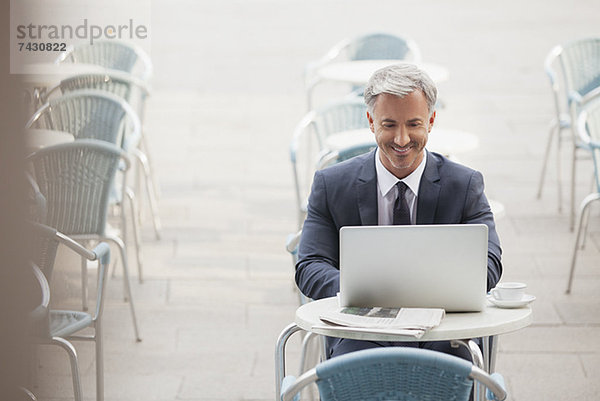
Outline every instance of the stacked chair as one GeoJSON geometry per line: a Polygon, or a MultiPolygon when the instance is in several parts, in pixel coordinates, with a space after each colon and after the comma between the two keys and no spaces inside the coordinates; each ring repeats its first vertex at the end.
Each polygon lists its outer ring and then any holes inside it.
{"type": "MultiPolygon", "coordinates": [[[[139,47],[129,43],[113,40],[107,41],[98,41],[93,44],[80,44],[76,46],[71,46],[57,58],[56,63],[80,63],[91,64],[103,67],[108,70],[100,74],[87,74],[68,78],[50,91],[63,93],[83,89],[97,89],[107,91],[123,98],[134,110],[142,124],[144,120],[144,108],[146,99],[150,95],[149,82],[153,73],[153,69],[151,61],[147,54],[139,47]]],[[[160,239],[160,222],[157,204],[158,188],[152,166],[147,140],[143,128],[140,133],[141,137],[136,147],[131,149],[143,170],[156,238],[160,239]]],[[[51,93],[43,95],[42,99],[47,99],[51,93]]],[[[136,181],[138,189],[135,193],[140,193],[138,180],[136,181]]]]}
{"type": "MultiPolygon", "coordinates": [[[[143,122],[145,111],[145,103],[150,93],[149,87],[145,81],[130,74],[117,71],[105,72],[106,73],[76,75],[63,80],[55,87],[50,90],[44,99],[48,101],[59,95],[64,95],[72,93],[78,93],[83,90],[97,90],[113,94],[126,102],[140,122],[139,134],[127,143],[127,151],[136,159],[143,173],[147,199],[149,203],[156,239],[160,238],[161,223],[158,211],[157,200],[158,195],[156,182],[148,155],[148,146],[143,127],[143,122]]],[[[140,174],[136,174],[136,193],[141,193],[140,186],[140,174]]]]}
{"type": "Polygon", "coordinates": [[[127,238],[133,237],[140,283],[143,279],[139,214],[135,194],[140,192],[142,180],[136,180],[137,192],[132,191],[127,184],[132,158],[141,168],[154,224],[155,236],[159,237],[160,223],[156,201],[157,191],[147,154],[147,145],[144,141],[141,120],[144,115],[145,102],[149,94],[148,81],[152,74],[152,66],[147,55],[137,47],[119,41],[107,41],[71,47],[58,58],[57,63],[79,63],[94,64],[106,69],[100,73],[74,76],[63,80],[56,87],[38,92],[41,105],[27,123],[26,128],[68,132],[75,141],[42,148],[27,157],[29,176],[33,194],[32,199],[38,206],[31,217],[35,222],[32,229],[32,271],[38,282],[43,300],[34,313],[35,329],[32,333],[37,343],[60,345],[70,357],[75,401],[83,400],[77,356],[71,340],[94,341],[96,346],[96,399],[100,401],[104,399],[102,340],[102,316],[109,259],[109,243],[117,248],[123,271],[124,298],[129,303],[135,339],[141,341],[130,282],[127,238]],[[81,258],[81,310],[50,310],[51,280],[58,246],[68,248],[81,258]],[[92,312],[88,312],[88,271],[91,261],[99,261],[96,297],[92,312]],[[115,212],[118,216],[118,232],[107,223],[115,212]],[[92,250],[87,247],[91,244],[96,247],[92,250]],[[130,226],[132,235],[127,235],[130,226]]]}
{"type": "MultiPolygon", "coordinates": [[[[107,92],[99,90],[82,90],[68,93],[55,99],[51,99],[35,113],[27,124],[27,128],[38,128],[51,129],[71,133],[77,141],[84,139],[91,139],[106,142],[123,151],[127,162],[123,162],[120,166],[120,170],[125,171],[130,167],[129,156],[130,150],[135,148],[140,139],[141,131],[139,119],[131,107],[122,98],[107,92]]],[[[125,197],[129,198],[132,211],[130,217],[132,222],[138,266],[139,278],[142,279],[142,268],[141,245],[139,232],[138,213],[132,210],[136,208],[134,193],[125,186],[121,185],[113,187],[110,202],[122,206],[125,197]]],[[[121,230],[125,230],[127,223],[123,208],[121,206],[121,230]]],[[[124,174],[119,174],[125,182],[124,174]]],[[[122,238],[127,239],[124,234],[122,238]]]]}

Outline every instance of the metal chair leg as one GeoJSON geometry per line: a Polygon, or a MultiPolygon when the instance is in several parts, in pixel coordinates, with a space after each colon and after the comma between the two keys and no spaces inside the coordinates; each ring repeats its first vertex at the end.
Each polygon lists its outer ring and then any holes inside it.
{"type": "Polygon", "coordinates": [[[576,185],[575,181],[576,177],[576,153],[577,149],[573,143],[572,152],[572,159],[571,174],[570,197],[570,204],[569,221],[570,231],[574,231],[575,217],[575,197],[576,185]]]}
{"type": "Polygon", "coordinates": [[[141,139],[141,145],[143,152],[147,159],[151,178],[153,186],[154,196],[157,200],[160,198],[160,190],[158,185],[156,181],[156,177],[154,173],[154,167],[148,145],[147,138],[143,129],[141,139]]]}
{"type": "Polygon", "coordinates": [[[103,335],[102,330],[101,323],[98,319],[95,324],[95,345],[96,367],[96,401],[104,401],[104,373],[103,350],[103,335]]]}
{"type": "Polygon", "coordinates": [[[151,178],[152,176],[148,160],[146,155],[138,149],[134,149],[133,154],[138,160],[140,166],[142,167],[144,176],[147,195],[150,206],[151,213],[156,239],[160,239],[160,234],[161,224],[157,205],[157,201],[155,196],[155,192],[154,185],[151,178]]]}
{"type": "Polygon", "coordinates": [[[82,307],[83,311],[87,311],[88,309],[88,275],[87,260],[85,257],[81,257],[82,291],[82,307]]]}
{"type": "MultiPolygon", "coordinates": [[[[143,271],[142,267],[143,265],[141,249],[141,236],[139,230],[140,222],[136,218],[137,214],[135,196],[133,192],[129,189],[126,190],[126,195],[129,201],[130,210],[132,221],[133,232],[134,240],[136,251],[136,257],[138,269],[138,279],[141,284],[143,281],[143,271]]],[[[122,224],[127,224],[124,220],[122,224]]]]}
{"type": "Polygon", "coordinates": [[[106,237],[106,239],[114,243],[119,249],[121,257],[123,268],[124,278],[123,276],[125,290],[129,300],[130,309],[132,316],[135,337],[137,342],[141,342],[141,338],[139,334],[138,326],[133,297],[131,292],[130,279],[128,268],[127,256],[125,246],[123,242],[120,238],[116,237],[106,237]]]}
{"type": "Polygon", "coordinates": [[[576,262],[577,255],[580,243],[580,240],[583,229],[587,228],[584,222],[586,217],[586,213],[589,212],[588,208],[591,203],[595,201],[600,199],[600,193],[592,193],[587,196],[582,203],[580,211],[580,215],[577,232],[576,238],[573,250],[569,276],[567,285],[566,294],[568,294],[571,292],[572,284],[576,262]]]}
{"type": "Polygon", "coordinates": [[[545,179],[545,178],[549,156],[552,147],[552,143],[556,132],[558,135],[559,126],[557,121],[552,121],[550,129],[550,134],[547,141],[545,153],[543,161],[542,166],[538,188],[537,194],[537,198],[541,200],[542,191],[545,179]]]}
{"type": "Polygon", "coordinates": [[[52,344],[57,345],[64,349],[67,353],[69,357],[70,361],[72,376],[74,395],[75,401],[83,401],[79,368],[78,363],[76,350],[71,343],[64,339],[59,337],[54,337],[50,340],[52,344]]]}

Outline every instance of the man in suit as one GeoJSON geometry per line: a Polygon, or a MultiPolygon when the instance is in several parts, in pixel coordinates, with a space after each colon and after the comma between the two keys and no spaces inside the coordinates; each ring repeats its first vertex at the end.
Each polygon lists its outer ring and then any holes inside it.
{"type": "MultiPolygon", "coordinates": [[[[492,212],[484,193],[483,176],[478,172],[453,162],[438,154],[427,151],[425,147],[436,117],[435,108],[437,91],[429,76],[409,63],[382,68],[373,74],[364,92],[368,120],[378,146],[374,151],[316,172],[309,200],[307,217],[303,227],[299,250],[299,260],[296,267],[296,284],[305,295],[314,299],[335,296],[339,290],[339,229],[344,226],[406,224],[486,224],[489,228],[487,290],[495,286],[502,273],[501,250],[492,212]]],[[[433,349],[470,359],[467,351],[450,347],[449,342],[395,343],[328,338],[328,358],[357,350],[381,346],[400,345],[433,349]]]]}

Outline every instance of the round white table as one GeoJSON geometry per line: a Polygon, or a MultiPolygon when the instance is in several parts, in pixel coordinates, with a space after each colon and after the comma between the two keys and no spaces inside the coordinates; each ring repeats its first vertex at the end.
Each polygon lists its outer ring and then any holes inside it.
{"type": "MultiPolygon", "coordinates": [[[[316,75],[320,80],[324,80],[347,83],[355,85],[365,85],[374,72],[384,67],[394,64],[405,63],[410,63],[405,60],[392,60],[360,60],[331,63],[324,66],[317,70],[316,75]]],[[[435,83],[443,82],[449,80],[449,71],[444,67],[438,64],[432,63],[416,63],[416,65],[428,74],[435,83]]]]}
{"type": "Polygon", "coordinates": [[[108,71],[107,69],[97,65],[84,63],[66,63],[58,64],[48,62],[44,63],[25,64],[19,71],[21,81],[28,85],[39,88],[40,87],[48,88],[61,82],[62,80],[75,75],[90,73],[100,73],[108,71]]]}
{"type": "MultiPolygon", "coordinates": [[[[389,59],[380,60],[359,60],[329,63],[319,68],[311,78],[307,82],[307,102],[308,110],[312,110],[312,94],[315,87],[321,82],[326,81],[350,84],[357,86],[365,85],[374,72],[381,68],[394,64],[405,63],[411,63],[405,60],[389,59]]],[[[416,65],[426,72],[435,83],[443,82],[449,80],[449,73],[448,69],[441,65],[433,63],[416,63],[416,65]]]]}
{"type": "MultiPolygon", "coordinates": [[[[301,330],[327,336],[361,340],[410,342],[419,341],[451,341],[458,345],[467,347],[472,355],[474,364],[480,368],[491,373],[494,369],[497,344],[496,336],[521,329],[529,325],[532,319],[532,311],[530,307],[510,309],[504,309],[488,304],[483,311],[475,313],[446,313],[440,325],[426,332],[419,340],[412,336],[363,332],[359,332],[347,327],[328,327],[320,320],[320,316],[326,312],[336,310],[339,306],[337,297],[331,297],[307,303],[299,307],[296,312],[295,321],[284,329],[278,339],[275,353],[276,385],[276,396],[280,394],[281,382],[285,376],[285,345],[291,335],[301,330]],[[483,354],[475,343],[469,339],[483,337],[483,354]]],[[[484,391],[478,390],[479,399],[482,399],[484,391]]]]}
{"type": "Polygon", "coordinates": [[[307,303],[296,310],[295,324],[302,329],[326,336],[362,340],[389,341],[441,341],[470,338],[487,337],[519,330],[530,324],[532,311],[529,307],[510,309],[504,309],[491,305],[487,306],[483,311],[474,313],[447,313],[438,326],[427,332],[419,339],[409,336],[363,332],[357,332],[352,329],[338,326],[328,327],[318,318],[326,312],[333,311],[339,307],[337,296],[307,303]]]}
{"type": "MultiPolygon", "coordinates": [[[[427,149],[448,156],[470,151],[477,149],[479,145],[479,140],[476,135],[462,130],[446,129],[434,128],[430,132],[427,144],[427,149]]],[[[373,133],[368,128],[345,131],[328,136],[325,140],[325,148],[338,151],[350,147],[366,144],[375,144],[375,138],[373,133]]]]}

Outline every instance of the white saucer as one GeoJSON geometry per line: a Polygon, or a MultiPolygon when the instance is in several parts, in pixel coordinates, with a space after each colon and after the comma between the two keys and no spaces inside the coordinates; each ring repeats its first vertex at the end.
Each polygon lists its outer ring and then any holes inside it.
{"type": "Polygon", "coordinates": [[[490,293],[487,297],[488,301],[500,308],[517,308],[525,306],[534,301],[536,298],[534,295],[525,294],[521,300],[507,301],[509,300],[498,300],[493,297],[490,293]]]}

